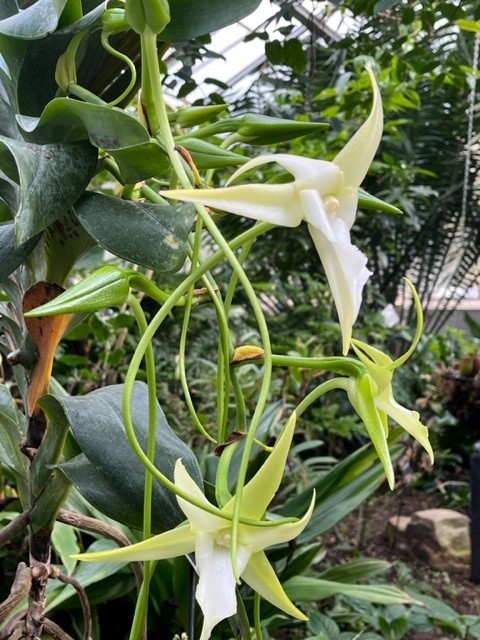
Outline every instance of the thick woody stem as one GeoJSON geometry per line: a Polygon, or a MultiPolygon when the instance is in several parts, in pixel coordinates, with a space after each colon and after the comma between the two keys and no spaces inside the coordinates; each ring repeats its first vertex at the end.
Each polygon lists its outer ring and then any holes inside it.
{"type": "MultiPolygon", "coordinates": [[[[120,546],[128,546],[130,543],[129,539],[118,529],[106,523],[94,518],[69,511],[65,509],[60,509],[56,519],[60,522],[70,525],[78,529],[102,535],[115,541],[120,546]]],[[[143,580],[142,564],[139,562],[131,562],[132,568],[134,573],[137,587],[139,589],[143,580]]]]}
{"type": "Polygon", "coordinates": [[[50,572],[51,544],[51,532],[32,532],[30,546],[30,563],[32,575],[32,584],[29,595],[29,600],[26,621],[26,631],[27,637],[33,640],[41,640],[45,617],[46,589],[50,572]]]}

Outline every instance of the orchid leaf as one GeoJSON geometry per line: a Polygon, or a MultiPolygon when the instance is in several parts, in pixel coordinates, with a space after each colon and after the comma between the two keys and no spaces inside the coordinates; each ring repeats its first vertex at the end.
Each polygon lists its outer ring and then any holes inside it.
{"type": "Polygon", "coordinates": [[[95,241],[110,252],[129,261],[162,273],[174,273],[182,266],[187,252],[187,240],[195,215],[194,209],[191,205],[173,206],[128,201],[98,193],[88,192],[74,206],[75,213],[82,224],[95,241]]]}
{"type": "MultiPolygon", "coordinates": [[[[84,396],[71,397],[67,396],[57,397],[56,402],[60,404],[71,427],[75,438],[85,457],[61,465],[61,468],[87,500],[104,513],[129,526],[139,528],[143,527],[143,501],[145,469],[134,453],[127,438],[124,427],[122,409],[124,385],[106,386],[84,396]]],[[[190,475],[198,485],[202,485],[200,469],[192,451],[169,427],[161,407],[157,404],[157,422],[155,466],[173,481],[173,472],[176,460],[181,458],[190,475]]],[[[184,518],[174,494],[157,483],[154,483],[152,515],[152,529],[155,533],[177,526],[184,518]]],[[[132,397],[132,418],[135,432],[142,448],[146,447],[148,428],[148,389],[146,383],[136,382],[132,397]]]]}
{"type": "Polygon", "coordinates": [[[77,143],[53,144],[39,145],[13,140],[0,135],[0,164],[7,175],[19,185],[18,193],[19,205],[15,222],[17,244],[21,245],[32,238],[52,223],[74,203],[86,187],[95,169],[97,157],[97,150],[86,142],[77,143]]]}
{"type": "Polygon", "coordinates": [[[13,223],[8,223],[0,226],[0,283],[9,276],[30,254],[40,239],[40,235],[35,236],[18,246],[15,243],[15,229],[13,223]]]}
{"type": "Polygon", "coordinates": [[[44,231],[45,254],[47,269],[46,280],[63,284],[71,270],[79,258],[87,251],[95,246],[95,242],[91,236],[87,233],[74,214],[70,207],[51,225],[44,231]]]}
{"type": "Polygon", "coordinates": [[[26,9],[21,9],[15,14],[0,21],[0,33],[20,39],[30,39],[42,38],[51,33],[56,29],[61,14],[68,0],[38,0],[26,9]]]}
{"type": "Polygon", "coordinates": [[[336,582],[305,576],[295,576],[286,582],[284,586],[289,597],[298,601],[310,602],[330,597],[334,595],[344,595],[368,601],[373,603],[386,605],[401,604],[420,604],[412,596],[396,587],[388,585],[367,585],[349,584],[341,582],[336,582]]]}
{"type": "Polygon", "coordinates": [[[32,134],[37,142],[68,142],[89,139],[92,144],[106,151],[115,158],[126,183],[133,183],[163,173],[169,166],[168,155],[156,141],[151,139],[147,131],[135,117],[118,108],[76,101],[68,98],[56,98],[47,105],[39,118],[18,117],[19,123],[26,133],[32,134]]]}

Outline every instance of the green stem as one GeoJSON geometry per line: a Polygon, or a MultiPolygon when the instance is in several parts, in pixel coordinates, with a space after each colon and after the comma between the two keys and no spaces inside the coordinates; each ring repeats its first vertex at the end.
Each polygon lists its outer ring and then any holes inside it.
{"type": "Polygon", "coordinates": [[[113,56],[119,59],[127,65],[131,75],[130,81],[125,90],[114,100],[108,103],[108,106],[112,107],[118,104],[128,96],[135,86],[137,78],[137,74],[135,66],[131,59],[127,56],[114,48],[109,42],[109,34],[102,31],[101,40],[103,47],[113,56]]]}
{"type": "Polygon", "coordinates": [[[260,610],[261,598],[259,594],[255,591],[254,598],[254,618],[255,632],[256,640],[263,640],[263,635],[261,625],[261,615],[260,610]]]}
{"type": "MultiPolygon", "coordinates": [[[[185,306],[185,310],[180,339],[179,348],[179,371],[182,388],[187,406],[191,417],[197,429],[209,440],[215,442],[214,438],[208,433],[197,415],[191,396],[187,378],[186,365],[186,347],[188,330],[192,306],[193,306],[193,284],[186,296],[185,306]]],[[[202,227],[201,220],[197,219],[194,244],[191,255],[192,270],[197,262],[201,237],[202,227]]],[[[216,292],[210,294],[214,296],[216,292]]]]}
{"type": "MultiPolygon", "coordinates": [[[[147,442],[147,458],[153,463],[155,458],[157,415],[155,358],[151,342],[145,353],[145,361],[148,390],[148,408],[149,422],[147,442]]],[[[149,586],[151,575],[151,562],[146,561],[144,565],[144,579],[136,605],[136,612],[131,631],[130,640],[141,637],[146,621],[146,614],[148,606],[149,586]]],[[[151,520],[153,489],[153,475],[146,469],[144,492],[143,527],[143,538],[148,539],[151,535],[151,520]]],[[[135,318],[141,335],[146,332],[148,325],[141,305],[135,296],[129,294],[128,302],[135,318]]]]}
{"type": "Polygon", "coordinates": [[[287,356],[272,354],[272,365],[277,366],[294,367],[318,370],[330,371],[351,377],[362,377],[366,372],[365,366],[360,362],[353,358],[341,356],[323,357],[307,357],[287,356]]]}
{"type": "Polygon", "coordinates": [[[325,382],[320,385],[310,392],[298,405],[295,409],[295,413],[297,414],[297,418],[301,416],[308,408],[315,401],[321,396],[327,392],[331,390],[340,388],[344,388],[342,383],[346,379],[333,379],[325,382]]]}

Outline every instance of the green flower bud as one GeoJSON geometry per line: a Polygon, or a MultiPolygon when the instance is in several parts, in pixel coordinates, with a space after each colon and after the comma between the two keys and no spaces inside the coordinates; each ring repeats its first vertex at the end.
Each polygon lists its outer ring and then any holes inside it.
{"type": "Polygon", "coordinates": [[[102,309],[110,306],[124,304],[128,297],[130,288],[129,280],[132,270],[126,270],[113,266],[103,266],[74,286],[67,290],[51,301],[24,314],[27,317],[48,316],[68,313],[87,312],[102,309]]]}
{"type": "Polygon", "coordinates": [[[125,31],[129,29],[129,25],[126,20],[125,15],[125,10],[121,8],[106,9],[102,16],[102,27],[104,32],[110,34],[117,34],[125,31]]]}
{"type": "Polygon", "coordinates": [[[143,34],[148,30],[155,34],[161,33],[170,21],[170,12],[169,5],[167,0],[126,0],[125,9],[125,18],[127,23],[136,33],[143,34]]]}

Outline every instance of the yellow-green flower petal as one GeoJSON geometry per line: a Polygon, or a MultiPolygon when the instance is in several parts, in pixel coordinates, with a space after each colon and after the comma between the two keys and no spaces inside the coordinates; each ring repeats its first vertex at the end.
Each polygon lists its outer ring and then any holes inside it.
{"type": "Polygon", "coordinates": [[[257,527],[246,525],[241,525],[241,540],[248,540],[252,548],[254,553],[270,546],[287,542],[297,537],[304,530],[311,518],[315,504],[315,493],[314,491],[309,508],[303,517],[296,522],[283,524],[278,526],[266,527],[257,527]]]}
{"type": "MultiPolygon", "coordinates": [[[[242,497],[242,517],[254,520],[262,519],[279,486],[283,477],[287,458],[294,432],[296,421],[296,414],[293,412],[277,441],[273,449],[264,463],[250,481],[244,487],[242,497]]],[[[224,510],[229,513],[233,513],[235,496],[225,505],[224,510]]],[[[260,529],[257,527],[250,527],[249,529],[260,529]]]]}
{"type": "Polygon", "coordinates": [[[242,577],[248,585],[262,597],[284,612],[291,616],[304,621],[308,619],[306,615],[297,608],[291,601],[286,594],[263,551],[253,554],[249,563],[243,573],[242,577]]]}
{"type": "Polygon", "coordinates": [[[391,490],[394,486],[394,473],[387,442],[388,428],[385,415],[379,409],[371,377],[367,374],[359,379],[337,379],[338,387],[346,390],[350,401],[355,410],[364,423],[370,438],[384,469],[387,480],[391,490]]]}
{"type": "Polygon", "coordinates": [[[184,190],[161,192],[164,197],[200,204],[246,217],[251,219],[264,221],[282,226],[293,227],[298,226],[302,219],[302,213],[298,201],[298,197],[292,183],[266,186],[257,184],[211,189],[200,189],[184,190]]]}
{"type": "Polygon", "coordinates": [[[83,561],[107,562],[112,561],[124,561],[129,562],[171,558],[187,554],[193,552],[195,547],[195,537],[192,533],[190,525],[186,524],[138,543],[124,547],[104,551],[79,554],[75,554],[70,557],[83,561]]]}
{"type": "MultiPolygon", "coordinates": [[[[180,507],[185,514],[189,521],[192,529],[196,532],[214,532],[223,529],[228,525],[228,521],[210,513],[195,505],[177,496],[177,500],[180,507]]],[[[175,484],[181,489],[189,494],[201,504],[211,505],[208,500],[186,470],[180,458],[175,463],[174,476],[175,484]]]]}
{"type": "Polygon", "coordinates": [[[383,110],[381,98],[378,86],[371,68],[366,68],[370,78],[373,91],[373,103],[371,113],[365,122],[338,154],[333,161],[343,172],[345,179],[345,183],[354,188],[358,188],[363,181],[377,151],[382,136],[383,128],[383,110]]]}

